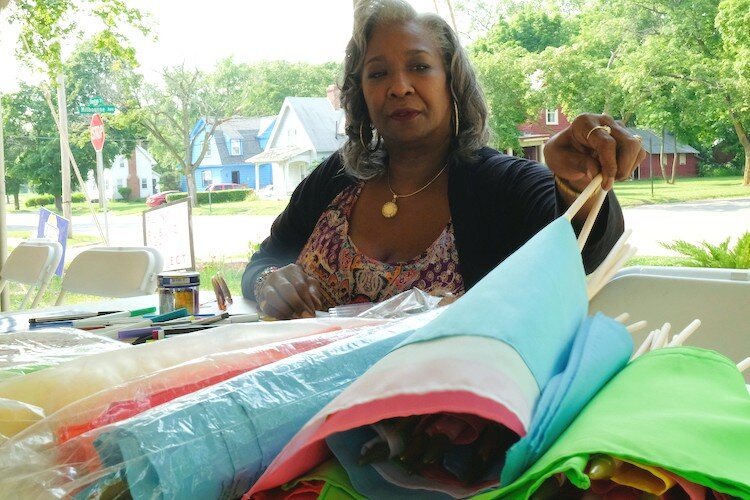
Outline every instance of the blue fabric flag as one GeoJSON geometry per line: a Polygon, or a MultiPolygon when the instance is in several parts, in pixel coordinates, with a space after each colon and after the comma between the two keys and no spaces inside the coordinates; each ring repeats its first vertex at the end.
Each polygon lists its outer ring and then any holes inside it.
{"type": "Polygon", "coordinates": [[[540,388],[544,387],[552,377],[564,369],[575,332],[587,314],[588,302],[583,265],[576,238],[570,222],[563,218],[558,218],[538,233],[491,272],[439,317],[417,331],[403,345],[454,335],[475,335],[496,338],[507,343],[516,349],[529,367],[540,388]]]}
{"type": "Polygon", "coordinates": [[[584,322],[578,332],[565,370],[554,377],[543,389],[533,415],[528,433],[509,449],[501,476],[501,484],[506,485],[517,479],[527,468],[542,456],[575,418],[580,411],[606,383],[626,365],[633,351],[633,338],[623,325],[600,313],[584,322]]]}

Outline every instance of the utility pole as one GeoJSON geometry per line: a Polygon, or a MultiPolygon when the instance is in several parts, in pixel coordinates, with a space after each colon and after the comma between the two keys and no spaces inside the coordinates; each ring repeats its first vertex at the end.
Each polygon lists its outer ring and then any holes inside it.
{"type": "Polygon", "coordinates": [[[62,191],[62,199],[63,217],[69,221],[68,238],[72,237],[73,233],[73,225],[71,203],[71,172],[69,152],[67,145],[68,143],[68,124],[67,107],[65,85],[65,78],[61,72],[57,78],[58,90],[57,88],[58,106],[59,128],[60,135],[61,157],[62,191]]]}
{"type": "MultiPolygon", "coordinates": [[[[4,124],[2,100],[0,95],[0,270],[1,272],[7,256],[7,212],[6,197],[5,174],[4,139],[4,124]]],[[[9,310],[9,294],[7,286],[0,295],[0,310],[5,311],[9,310]]]]}

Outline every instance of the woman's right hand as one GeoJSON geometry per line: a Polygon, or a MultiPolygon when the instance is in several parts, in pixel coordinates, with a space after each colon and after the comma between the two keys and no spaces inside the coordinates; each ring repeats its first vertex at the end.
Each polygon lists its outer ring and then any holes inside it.
{"type": "Polygon", "coordinates": [[[288,319],[304,317],[315,317],[315,311],[322,308],[322,297],[318,280],[306,274],[298,264],[289,264],[270,273],[258,292],[258,306],[265,315],[278,319],[288,319]]]}

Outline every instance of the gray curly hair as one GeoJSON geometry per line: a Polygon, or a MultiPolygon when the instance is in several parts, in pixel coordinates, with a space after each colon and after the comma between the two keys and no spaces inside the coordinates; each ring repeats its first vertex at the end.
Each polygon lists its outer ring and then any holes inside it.
{"type": "Polygon", "coordinates": [[[355,9],[353,33],[346,49],[341,86],[341,103],[346,115],[346,131],[348,138],[342,149],[343,161],[346,172],[359,179],[370,179],[385,173],[388,159],[386,149],[379,146],[374,152],[365,148],[360,137],[360,127],[364,142],[370,147],[374,135],[370,122],[362,88],[362,74],[367,43],[377,24],[416,21],[433,34],[436,42],[441,51],[451,93],[458,107],[459,127],[457,136],[453,138],[451,152],[448,159],[449,163],[471,162],[476,156],[477,150],[486,145],[489,138],[487,126],[487,108],[483,93],[467,55],[462,47],[456,34],[441,16],[430,13],[418,14],[405,0],[361,0],[355,9]]]}

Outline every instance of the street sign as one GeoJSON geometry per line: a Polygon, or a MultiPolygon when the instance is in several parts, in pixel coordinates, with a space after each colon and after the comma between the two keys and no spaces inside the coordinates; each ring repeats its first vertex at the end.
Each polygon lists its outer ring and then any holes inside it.
{"type": "Polygon", "coordinates": [[[99,113],[114,113],[116,110],[115,106],[111,105],[107,105],[95,106],[86,105],[84,106],[78,106],[78,113],[82,115],[91,115],[99,113]]]}
{"type": "Polygon", "coordinates": [[[91,142],[95,150],[98,152],[102,151],[105,139],[105,134],[104,125],[100,115],[98,114],[94,114],[91,120],[90,126],[90,130],[91,142]]]}
{"type": "Polygon", "coordinates": [[[89,99],[87,104],[85,105],[78,106],[78,113],[84,115],[91,115],[101,113],[114,113],[116,109],[115,106],[107,104],[103,98],[97,96],[89,99]]]}

